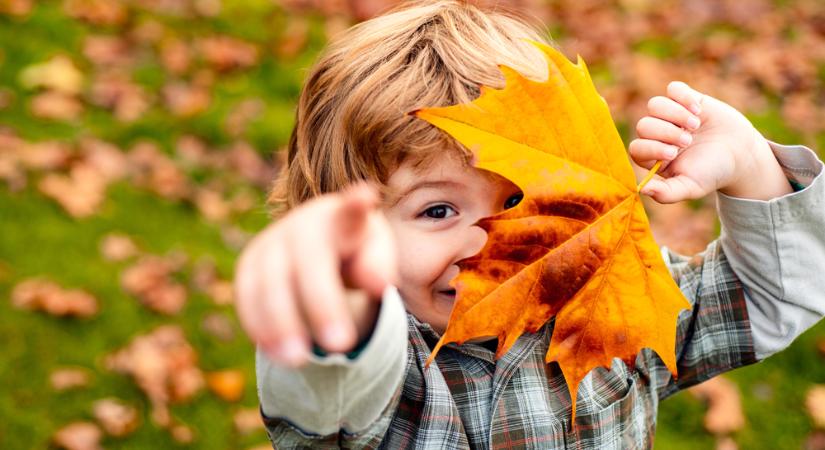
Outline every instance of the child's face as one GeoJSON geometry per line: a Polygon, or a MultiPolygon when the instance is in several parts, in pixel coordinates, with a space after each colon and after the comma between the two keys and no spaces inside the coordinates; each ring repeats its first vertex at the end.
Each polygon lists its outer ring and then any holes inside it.
{"type": "Polygon", "coordinates": [[[398,287],[408,311],[421,321],[430,324],[438,333],[443,333],[446,328],[456,293],[449,285],[449,281],[460,273],[456,262],[480,251],[486,240],[486,232],[473,224],[483,217],[492,215],[518,203],[522,196],[518,187],[502,177],[467,165],[455,157],[444,156],[433,162],[425,169],[416,169],[409,163],[403,163],[389,178],[387,184],[389,194],[385,213],[393,229],[398,247],[400,280],[398,287]]]}

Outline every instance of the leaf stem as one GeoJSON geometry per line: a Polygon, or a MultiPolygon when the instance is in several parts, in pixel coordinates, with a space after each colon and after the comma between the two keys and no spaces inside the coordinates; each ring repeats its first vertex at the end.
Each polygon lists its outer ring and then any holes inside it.
{"type": "Polygon", "coordinates": [[[657,161],[647,174],[643,180],[639,183],[636,189],[637,194],[641,190],[658,171],[663,161],[657,161]]]}

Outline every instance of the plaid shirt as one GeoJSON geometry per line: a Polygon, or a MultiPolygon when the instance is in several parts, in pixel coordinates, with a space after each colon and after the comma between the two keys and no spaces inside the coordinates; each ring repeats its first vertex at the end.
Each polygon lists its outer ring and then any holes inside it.
{"type": "Polygon", "coordinates": [[[405,380],[379,419],[356,435],[345,431],[329,436],[307,434],[284,419],[263,417],[275,448],[438,448],[442,449],[563,448],[652,448],[659,400],[718,374],[756,361],[742,284],[731,269],[719,243],[715,241],[701,254],[688,258],[667,251],[672,275],[694,307],[679,316],[677,335],[678,380],[674,380],[658,356],[647,348],[638,355],[635,370],[630,371],[621,360],[615,359],[610,370],[596,368],[581,382],[578,393],[576,423],[571,427],[571,403],[566,383],[557,363],[544,363],[554,324],[553,319],[536,333],[522,335],[509,352],[496,362],[492,351],[479,344],[446,345],[428,370],[423,365],[440,335],[408,313],[409,345],[405,380]]]}
{"type": "Polygon", "coordinates": [[[797,192],[807,185],[805,195],[785,197],[773,203],[731,199],[720,194],[720,218],[736,236],[735,240],[723,229],[722,238],[711,243],[703,253],[688,258],[662,249],[671,274],[694,307],[678,316],[676,351],[679,378],[674,380],[658,356],[646,348],[637,356],[635,369],[630,371],[620,359],[614,359],[610,369],[596,368],[579,384],[575,425],[571,426],[570,395],[558,364],[543,362],[555,324],[552,319],[536,333],[522,335],[508,353],[496,362],[492,351],[478,344],[445,345],[428,370],[423,365],[440,336],[428,325],[407,314],[408,338],[405,378],[379,417],[363,430],[353,434],[344,430],[328,435],[309,434],[283,418],[263,417],[274,448],[423,448],[427,449],[550,448],[652,448],[659,401],[674,393],[726,371],[753,363],[788,345],[800,333],[825,315],[825,304],[821,297],[825,283],[816,275],[825,264],[825,241],[820,232],[825,223],[822,205],[825,194],[825,183],[820,179],[823,165],[809,149],[770,144],[776,157],[797,192]],[[802,252],[815,259],[812,266],[786,266],[776,274],[766,274],[763,267],[769,260],[797,259],[802,252]],[[735,273],[722,247],[736,251],[735,273]],[[773,286],[759,286],[759,280],[781,286],[778,294],[773,286]],[[780,242],[773,239],[780,228],[786,239],[780,242]],[[747,313],[750,306],[753,319],[754,332],[747,313]]]}

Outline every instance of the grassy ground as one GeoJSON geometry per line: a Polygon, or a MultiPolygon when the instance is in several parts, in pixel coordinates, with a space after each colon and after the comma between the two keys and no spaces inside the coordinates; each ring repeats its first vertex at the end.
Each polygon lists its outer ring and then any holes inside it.
{"type": "MultiPolygon", "coordinates": [[[[240,403],[227,403],[205,392],[187,404],[172,407],[174,417],[195,428],[195,448],[209,449],[246,448],[267,442],[262,432],[241,436],[232,426],[232,412],[240,407],[256,407],[252,347],[241,334],[231,306],[217,306],[202,294],[192,294],[183,313],[170,318],[149,312],[121,289],[119,279],[125,264],[103,261],[98,249],[100,238],[112,231],[128,234],[147,252],[161,254],[178,249],[193,259],[210,258],[224,277],[230,277],[237,251],[225,243],[219,226],[206,220],[190,204],[166,200],[123,182],[112,186],[99,213],[87,219],[73,219],[30,185],[18,193],[0,186],[0,369],[0,449],[46,448],[54,431],[71,421],[91,418],[91,403],[98,398],[114,395],[139,408],[144,425],[127,438],[104,440],[104,446],[122,448],[167,448],[179,446],[166,431],[150,424],[148,401],[129,378],[105,370],[103,357],[160,324],[179,323],[200,356],[200,365],[205,371],[240,367],[248,380],[240,403]],[[62,319],[12,308],[8,299],[14,284],[33,276],[45,276],[67,287],[85,288],[100,300],[101,314],[88,320],[62,319]],[[52,370],[64,366],[88,367],[95,374],[88,388],[58,393],[49,388],[48,378],[52,370]],[[214,312],[230,318],[236,331],[234,339],[224,343],[202,330],[203,317],[214,312]]],[[[27,140],[61,139],[70,141],[85,135],[96,136],[126,149],[138,139],[150,138],[170,152],[175,139],[184,134],[196,134],[215,147],[232,141],[222,130],[222,119],[239,100],[250,98],[264,99],[266,109],[249,124],[244,137],[266,156],[285,144],[292,122],[293,106],[304,71],[324,41],[320,24],[312,21],[305,49],[293,58],[281,60],[267,53],[256,67],[219,77],[212,88],[213,100],[205,112],[189,119],[172,117],[158,104],[136,121],[126,124],[117,121],[110,112],[92,106],[74,122],[46,121],[33,118],[26,106],[33,93],[19,85],[19,70],[61,52],[83,62],[80,50],[84,37],[91,33],[117,33],[111,29],[97,27],[67,18],[60,1],[40,1],[25,20],[0,15],[0,85],[13,99],[0,113],[0,123],[27,140]]],[[[804,395],[813,383],[825,383],[825,365],[816,348],[817,339],[825,338],[825,324],[819,324],[782,353],[755,366],[738,370],[729,375],[740,387],[747,420],[746,428],[734,436],[742,449],[800,448],[813,427],[804,410],[804,395]]],[[[261,44],[277,38],[289,19],[268,0],[226,1],[221,15],[195,22],[138,11],[131,20],[155,19],[184,38],[213,29],[261,44]]],[[[713,448],[715,439],[702,428],[705,406],[685,392],[663,402],[659,418],[657,449],[713,448]]],[[[157,91],[168,77],[154,58],[143,58],[133,72],[137,81],[149,91],[157,91]]],[[[788,130],[774,110],[753,119],[771,138],[790,143],[798,137],[788,130]]],[[[233,218],[241,229],[254,233],[268,222],[263,206],[233,218]]],[[[259,204],[263,205],[263,193],[259,192],[259,204]]]]}

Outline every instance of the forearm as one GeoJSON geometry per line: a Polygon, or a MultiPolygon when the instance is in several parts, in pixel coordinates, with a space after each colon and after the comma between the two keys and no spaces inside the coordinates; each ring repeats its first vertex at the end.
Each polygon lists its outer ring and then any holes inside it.
{"type": "Polygon", "coordinates": [[[363,430],[378,419],[403,381],[406,369],[407,349],[407,328],[406,313],[396,289],[392,288],[385,292],[377,322],[369,342],[355,359],[350,360],[340,353],[324,357],[312,356],[308,364],[299,369],[290,369],[273,363],[259,350],[256,355],[258,388],[262,412],[267,418],[283,418],[307,434],[325,435],[336,433],[343,428],[352,433],[363,430]]]}
{"type": "Polygon", "coordinates": [[[777,162],[782,168],[783,175],[806,187],[802,191],[765,201],[756,199],[736,198],[723,194],[719,195],[719,213],[723,228],[720,240],[731,266],[744,285],[757,358],[762,359],[788,346],[795,338],[825,315],[825,279],[821,275],[825,265],[825,192],[821,163],[811,151],[800,147],[786,147],[773,144],[777,162]]]}

